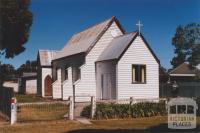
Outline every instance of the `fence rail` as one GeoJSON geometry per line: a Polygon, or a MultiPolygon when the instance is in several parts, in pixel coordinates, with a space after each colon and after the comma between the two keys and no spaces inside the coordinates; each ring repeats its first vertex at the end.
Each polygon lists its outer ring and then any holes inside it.
{"type": "Polygon", "coordinates": [[[124,99],[114,100],[116,99],[108,100],[98,100],[97,103],[113,103],[126,104],[132,102],[132,103],[147,102],[153,102],[166,101],[169,99],[165,98],[147,98],[149,99],[141,98],[137,98],[129,97],[131,98],[124,99]]]}
{"type": "Polygon", "coordinates": [[[61,119],[65,119],[68,113],[69,103],[68,101],[55,101],[51,102],[46,102],[28,103],[18,103],[17,106],[17,122],[25,122],[42,121],[57,120],[61,119]]]}

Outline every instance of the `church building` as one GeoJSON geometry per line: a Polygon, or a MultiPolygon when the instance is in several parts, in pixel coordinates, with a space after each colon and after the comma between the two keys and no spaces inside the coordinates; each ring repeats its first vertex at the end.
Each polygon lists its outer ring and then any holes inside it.
{"type": "Polygon", "coordinates": [[[73,35],[61,50],[56,51],[46,50],[39,50],[38,55],[38,94],[43,97],[47,96],[51,96],[55,99],[60,99],[67,100],[71,96],[75,95],[77,101],[84,101],[89,100],[89,96],[95,96],[97,100],[104,99],[126,99],[131,97],[136,98],[142,98],[146,99],[151,98],[159,98],[159,60],[143,36],[139,31],[128,33],[127,34],[115,16],[102,22],[73,35]]]}

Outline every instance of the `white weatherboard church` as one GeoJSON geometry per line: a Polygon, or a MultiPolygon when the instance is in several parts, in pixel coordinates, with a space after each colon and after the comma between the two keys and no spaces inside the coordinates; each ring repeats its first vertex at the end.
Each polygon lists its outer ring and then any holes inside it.
{"type": "Polygon", "coordinates": [[[81,97],[76,97],[76,100],[84,101],[90,98],[86,96],[95,96],[97,100],[104,99],[124,99],[132,97],[135,98],[159,98],[159,61],[158,59],[140,32],[125,33],[118,20],[114,17],[111,18],[73,35],[64,47],[64,48],[59,51],[39,50],[38,55],[38,63],[39,67],[38,72],[38,94],[44,97],[47,96],[51,96],[55,99],[60,99],[67,100],[71,96],[83,96],[81,97]]]}

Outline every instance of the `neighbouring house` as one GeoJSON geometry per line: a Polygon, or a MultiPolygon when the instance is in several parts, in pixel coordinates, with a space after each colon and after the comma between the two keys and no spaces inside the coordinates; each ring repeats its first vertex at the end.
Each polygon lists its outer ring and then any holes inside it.
{"type": "MultiPolygon", "coordinates": [[[[95,96],[97,100],[102,99],[124,99],[132,97],[137,98],[159,98],[159,61],[142,34],[138,33],[139,32],[126,33],[115,16],[111,18],[73,35],[71,39],[67,43],[59,52],[52,52],[55,54],[49,54],[48,57],[40,55],[41,51],[39,51],[38,58],[40,63],[47,58],[52,58],[47,61],[50,64],[44,67],[40,64],[40,69],[48,68],[48,74],[39,69],[41,75],[49,75],[52,79],[52,95],[54,99],[60,99],[67,100],[71,96],[75,95],[77,101],[82,101],[89,100],[89,96],[95,96]]],[[[40,84],[45,82],[45,76],[40,76],[40,84]]]]}
{"type": "Polygon", "coordinates": [[[197,75],[200,71],[200,65],[199,65],[192,69],[190,68],[188,63],[186,62],[185,62],[181,64],[180,65],[169,72],[170,80],[170,81],[174,82],[172,81],[183,82],[193,82],[197,80],[196,77],[197,79],[197,75]]]}
{"type": "Polygon", "coordinates": [[[23,73],[23,74],[19,79],[19,93],[24,94],[37,94],[37,73],[33,72],[28,72],[30,73],[23,73]]]}
{"type": "Polygon", "coordinates": [[[199,65],[192,69],[190,68],[188,63],[186,62],[184,62],[177,67],[173,69],[169,72],[169,78],[167,83],[160,83],[160,96],[163,97],[172,97],[176,96],[185,97],[200,97],[200,83],[198,77],[200,73],[200,65],[199,65]]]}
{"type": "Polygon", "coordinates": [[[3,85],[4,87],[8,87],[13,88],[14,92],[17,93],[19,92],[19,89],[18,80],[11,80],[13,81],[9,80],[11,81],[4,81],[3,85]]]}
{"type": "Polygon", "coordinates": [[[52,50],[40,50],[38,51],[37,62],[38,65],[37,70],[37,93],[39,96],[46,97],[52,96],[52,69],[51,62],[56,53],[56,51],[52,50]]]}

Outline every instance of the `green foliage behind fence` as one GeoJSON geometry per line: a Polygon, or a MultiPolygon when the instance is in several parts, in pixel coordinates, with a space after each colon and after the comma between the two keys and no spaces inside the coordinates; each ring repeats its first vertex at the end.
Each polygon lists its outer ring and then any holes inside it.
{"type": "MultiPolygon", "coordinates": [[[[166,115],[167,111],[166,110],[165,104],[164,102],[154,103],[146,102],[144,103],[137,103],[132,105],[128,104],[104,104],[106,103],[97,104],[97,106],[94,119],[104,119],[121,118],[131,118],[142,117],[146,117],[162,115],[166,115]]],[[[81,114],[82,116],[86,117],[90,117],[91,107],[92,106],[88,106],[84,108],[81,114]]]]}

